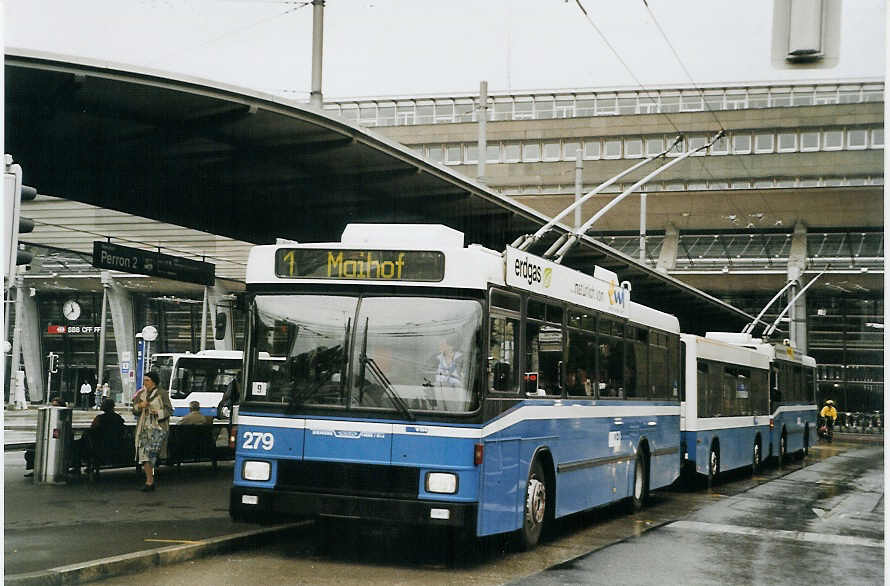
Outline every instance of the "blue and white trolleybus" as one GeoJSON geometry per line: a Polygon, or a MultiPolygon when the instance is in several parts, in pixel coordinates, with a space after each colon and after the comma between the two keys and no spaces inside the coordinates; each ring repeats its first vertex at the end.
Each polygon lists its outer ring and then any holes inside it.
{"type": "Polygon", "coordinates": [[[515,531],[524,547],[533,547],[550,520],[623,499],[640,508],[650,491],[673,483],[680,470],[679,326],[676,318],[631,302],[631,286],[602,268],[590,276],[510,247],[503,253],[464,243],[462,233],[439,225],[348,225],[338,243],[257,246],[250,253],[247,272],[248,323],[230,514],[236,519],[305,515],[458,527],[478,536],[515,531]],[[273,365],[258,358],[263,351],[286,359],[273,365]]]}

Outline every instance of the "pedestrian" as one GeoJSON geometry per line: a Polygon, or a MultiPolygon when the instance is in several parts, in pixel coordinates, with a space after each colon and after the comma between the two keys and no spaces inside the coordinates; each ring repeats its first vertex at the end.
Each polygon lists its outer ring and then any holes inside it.
{"type": "Polygon", "coordinates": [[[837,418],[837,412],[834,406],[834,401],[829,399],[825,401],[825,404],[820,413],[820,415],[823,419],[823,424],[826,429],[826,437],[829,443],[831,443],[833,438],[833,430],[834,424],[837,418]]]}
{"type": "Polygon", "coordinates": [[[91,401],[92,387],[88,381],[84,381],[80,388],[80,404],[83,409],[89,409],[90,403],[91,401]]]}
{"type": "Polygon", "coordinates": [[[135,440],[136,456],[137,462],[142,464],[145,475],[145,484],[140,490],[144,492],[154,491],[156,487],[154,473],[158,460],[161,455],[169,427],[169,412],[166,405],[170,400],[165,401],[162,395],[165,391],[158,386],[160,379],[157,372],[151,371],[145,375],[142,387],[134,394],[132,411],[138,418],[135,440]]]}
{"type": "Polygon", "coordinates": [[[103,399],[106,399],[111,398],[110,395],[110,387],[109,385],[106,381],[102,386],[102,395],[103,399]]]}

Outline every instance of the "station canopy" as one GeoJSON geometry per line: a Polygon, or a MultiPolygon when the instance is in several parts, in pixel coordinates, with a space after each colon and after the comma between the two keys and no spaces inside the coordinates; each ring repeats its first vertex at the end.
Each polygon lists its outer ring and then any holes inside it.
{"type": "MultiPolygon", "coordinates": [[[[148,219],[142,236],[130,239],[164,248],[160,223],[183,227],[210,240],[263,244],[283,238],[304,242],[336,242],[346,224],[355,222],[440,223],[464,232],[466,241],[501,251],[519,235],[532,233],[549,218],[445,166],[428,161],[405,146],[304,104],[246,89],[161,72],[32,51],[8,49],[5,57],[6,111],[6,151],[23,167],[25,182],[44,193],[95,211],[92,216],[124,215],[148,219]]],[[[607,268],[633,284],[632,299],[679,317],[683,331],[739,330],[751,316],[703,292],[648,267],[594,239],[586,236],[563,263],[592,274],[594,264],[607,268]]],[[[51,234],[50,226],[66,226],[65,206],[59,206],[59,217],[42,217],[34,232],[23,237],[23,241],[83,252],[92,250],[92,241],[107,236],[100,223],[66,237],[41,241],[40,233],[51,234]]],[[[561,226],[534,253],[568,229],[561,226]]],[[[201,260],[199,236],[192,257],[201,260]]],[[[244,252],[233,244],[223,250],[244,252]]]]}

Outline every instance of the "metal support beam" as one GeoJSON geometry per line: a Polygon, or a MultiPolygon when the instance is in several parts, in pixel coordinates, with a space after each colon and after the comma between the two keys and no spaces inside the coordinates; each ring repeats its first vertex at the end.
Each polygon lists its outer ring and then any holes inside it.
{"type": "MultiPolygon", "coordinates": [[[[128,362],[131,372],[135,372],[136,363],[134,314],[133,301],[128,291],[121,285],[115,282],[108,271],[101,271],[101,282],[107,291],[109,306],[111,311],[116,350],[119,364],[128,362]]],[[[140,386],[142,381],[131,380],[128,374],[120,371],[122,396],[120,402],[124,404],[129,404],[136,389],[140,386]]]]}
{"type": "Polygon", "coordinates": [[[320,109],[323,103],[322,90],[323,40],[323,26],[324,8],[325,0],[312,0],[313,10],[312,62],[312,73],[310,99],[310,104],[320,109]]]}

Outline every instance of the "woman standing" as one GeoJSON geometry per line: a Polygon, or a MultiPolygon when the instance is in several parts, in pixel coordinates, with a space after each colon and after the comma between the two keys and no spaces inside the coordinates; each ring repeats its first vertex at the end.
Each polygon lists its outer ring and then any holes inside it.
{"type": "Polygon", "coordinates": [[[158,387],[159,381],[159,375],[153,371],[146,374],[143,381],[143,387],[134,395],[133,406],[133,412],[138,418],[135,440],[137,462],[143,465],[146,480],[145,484],[140,490],[144,492],[153,491],[155,487],[154,470],[166,439],[169,413],[167,411],[163,397],[163,390],[158,387]]]}

